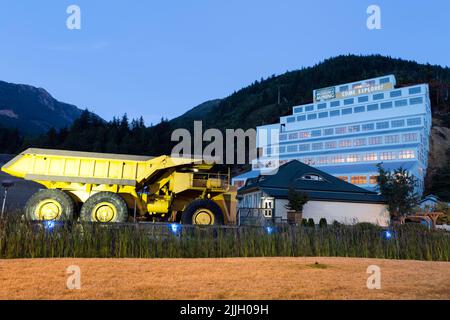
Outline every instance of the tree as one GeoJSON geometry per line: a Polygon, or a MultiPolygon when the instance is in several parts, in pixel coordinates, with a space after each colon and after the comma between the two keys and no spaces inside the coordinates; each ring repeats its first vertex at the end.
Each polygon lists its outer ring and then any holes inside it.
{"type": "Polygon", "coordinates": [[[307,194],[303,192],[299,192],[297,191],[293,188],[292,187],[289,191],[288,196],[288,203],[285,207],[289,210],[295,211],[298,212],[302,212],[303,208],[303,206],[307,203],[309,199],[307,194]]]}
{"type": "Polygon", "coordinates": [[[408,214],[412,212],[413,208],[418,204],[418,197],[414,190],[416,185],[416,179],[414,176],[410,175],[408,171],[402,168],[397,169],[392,172],[384,170],[381,164],[377,165],[379,174],[378,179],[378,189],[387,202],[389,212],[391,216],[396,219],[401,219],[408,214]]]}

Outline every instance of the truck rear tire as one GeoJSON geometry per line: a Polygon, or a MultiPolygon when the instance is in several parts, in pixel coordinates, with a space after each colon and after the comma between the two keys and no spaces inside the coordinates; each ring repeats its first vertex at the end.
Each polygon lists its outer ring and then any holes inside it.
{"type": "Polygon", "coordinates": [[[87,199],[87,200],[82,206],[80,214],[80,220],[88,222],[115,223],[126,222],[128,219],[128,208],[124,199],[118,194],[110,192],[98,192],[87,199]]]}
{"type": "Polygon", "coordinates": [[[75,201],[66,193],[57,189],[45,189],[37,192],[30,197],[25,206],[25,215],[28,220],[36,220],[43,221],[41,220],[69,221],[73,219],[75,211],[75,201]]]}
{"type": "Polygon", "coordinates": [[[224,225],[224,220],[223,213],[221,209],[214,201],[207,199],[198,199],[191,202],[186,208],[183,213],[181,217],[182,224],[191,225],[224,225]]]}

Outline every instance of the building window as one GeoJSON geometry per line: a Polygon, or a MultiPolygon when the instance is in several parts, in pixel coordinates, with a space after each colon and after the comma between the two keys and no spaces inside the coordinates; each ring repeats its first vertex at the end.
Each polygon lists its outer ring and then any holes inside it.
{"type": "Polygon", "coordinates": [[[402,141],[405,142],[416,142],[418,140],[418,136],[417,133],[406,133],[408,134],[403,134],[402,137],[402,141]]]}
{"type": "Polygon", "coordinates": [[[306,106],[305,109],[306,112],[311,111],[315,110],[314,109],[314,106],[312,105],[308,105],[310,106],[306,106]]]}
{"type": "Polygon", "coordinates": [[[415,155],[413,150],[403,150],[399,152],[399,159],[411,159],[415,158],[415,155]]]}
{"type": "Polygon", "coordinates": [[[377,154],[375,153],[366,153],[363,158],[364,161],[377,161],[378,159],[377,154]]]}
{"type": "Polygon", "coordinates": [[[287,152],[297,152],[298,148],[297,145],[291,145],[287,146],[287,152]]]}
{"type": "Polygon", "coordinates": [[[346,176],[337,176],[337,178],[346,182],[348,182],[348,177],[346,176]]]}
{"type": "Polygon", "coordinates": [[[301,144],[298,146],[298,150],[301,151],[309,151],[310,149],[310,145],[308,144],[301,144]]]}
{"type": "Polygon", "coordinates": [[[330,102],[330,107],[336,107],[340,106],[340,101],[334,101],[330,102]]]}
{"type": "Polygon", "coordinates": [[[379,129],[385,129],[389,128],[389,122],[387,121],[383,122],[380,122],[376,123],[376,128],[379,129]]]}
{"type": "Polygon", "coordinates": [[[365,138],[361,138],[359,139],[355,139],[353,143],[354,146],[356,147],[361,146],[365,146],[366,144],[366,140],[365,138]]]}
{"type": "Polygon", "coordinates": [[[291,123],[295,122],[295,117],[291,117],[287,118],[287,123],[291,123]]]}
{"type": "Polygon", "coordinates": [[[360,126],[358,125],[352,125],[354,126],[349,126],[348,128],[348,132],[350,133],[359,132],[360,130],[360,126]]]}
{"type": "Polygon", "coordinates": [[[289,136],[289,140],[297,140],[298,138],[298,133],[296,132],[294,133],[290,133],[289,136]]]}
{"type": "Polygon", "coordinates": [[[332,110],[334,111],[330,111],[330,117],[339,116],[340,114],[340,110],[332,110]]]}
{"type": "Polygon", "coordinates": [[[351,176],[351,182],[352,184],[363,185],[367,184],[367,177],[365,176],[351,176]]]}
{"type": "Polygon", "coordinates": [[[360,96],[362,97],[358,97],[358,102],[360,103],[364,102],[368,102],[369,99],[368,96],[360,96]]]}
{"type": "Polygon", "coordinates": [[[382,137],[378,136],[379,137],[369,137],[369,145],[377,145],[382,144],[382,137]]]}
{"type": "Polygon", "coordinates": [[[380,108],[383,109],[393,108],[391,107],[393,106],[391,101],[387,102],[384,102],[380,104],[380,108]]]}
{"type": "Polygon", "coordinates": [[[286,152],[286,148],[284,146],[280,146],[279,149],[279,153],[282,154],[280,153],[285,153],[286,152]]]}
{"type": "Polygon", "coordinates": [[[329,129],[324,129],[324,135],[329,136],[329,135],[333,135],[334,133],[334,129],[332,128],[327,128],[329,129]]]}
{"type": "Polygon", "coordinates": [[[297,116],[297,121],[305,121],[306,120],[306,116],[304,115],[300,115],[302,116],[297,116]]]}
{"type": "Polygon", "coordinates": [[[321,136],[322,133],[321,130],[314,130],[312,131],[311,132],[311,137],[317,137],[321,136]]]}
{"type": "Polygon", "coordinates": [[[294,108],[294,113],[299,113],[303,112],[303,107],[296,107],[298,108],[294,108]]]}
{"type": "Polygon", "coordinates": [[[365,112],[365,106],[359,106],[354,108],[354,113],[358,113],[365,112]]]}
{"type": "Polygon", "coordinates": [[[318,114],[319,118],[324,118],[328,117],[328,112],[322,112],[318,114]]]}
{"type": "Polygon", "coordinates": [[[351,163],[360,161],[360,156],[356,154],[351,154],[347,156],[347,162],[351,163]]]}
{"type": "Polygon", "coordinates": [[[380,79],[379,83],[382,84],[389,83],[390,81],[389,77],[385,77],[385,78],[380,79]]]}
{"type": "Polygon", "coordinates": [[[367,106],[367,111],[374,111],[378,110],[378,104],[372,104],[367,106]]]}
{"type": "Polygon", "coordinates": [[[409,118],[411,119],[407,119],[407,125],[410,126],[414,126],[421,125],[421,118],[409,118]]]}
{"type": "Polygon", "coordinates": [[[313,143],[312,146],[312,150],[322,150],[323,148],[323,143],[313,143]]]}
{"type": "Polygon", "coordinates": [[[415,88],[410,88],[409,90],[409,94],[416,94],[421,93],[421,87],[413,87],[415,88]]]}
{"type": "Polygon", "coordinates": [[[344,156],[340,155],[335,155],[337,156],[334,156],[330,158],[332,164],[333,163],[345,163],[345,159],[344,156]]]}
{"type": "Polygon", "coordinates": [[[400,127],[404,127],[405,126],[405,122],[402,118],[402,120],[395,120],[391,121],[391,127],[396,128],[400,127]]]}
{"type": "Polygon", "coordinates": [[[329,142],[325,142],[325,148],[328,149],[333,149],[337,148],[337,142],[335,141],[331,141],[329,142]]]}
{"type": "Polygon", "coordinates": [[[304,132],[299,132],[299,138],[302,139],[310,138],[310,132],[308,131],[302,131],[304,132]]]}
{"type": "Polygon", "coordinates": [[[410,101],[410,105],[421,104],[423,103],[423,98],[421,97],[415,97],[417,98],[412,98],[408,101],[410,101]]]}
{"type": "Polygon", "coordinates": [[[378,184],[378,175],[373,175],[369,177],[369,183],[372,184],[378,184]]]}
{"type": "Polygon", "coordinates": [[[396,154],[393,152],[381,152],[380,155],[380,160],[395,160],[396,158],[396,154]]]}
{"type": "Polygon", "coordinates": [[[374,130],[375,127],[373,123],[368,123],[370,124],[363,124],[362,127],[362,131],[369,131],[374,130]]]}
{"type": "Polygon", "coordinates": [[[345,86],[341,86],[339,89],[340,92],[348,91],[348,85],[343,85],[345,86]]]}
{"type": "Polygon", "coordinates": [[[390,96],[391,98],[398,97],[402,95],[402,91],[400,90],[395,90],[397,91],[392,91],[390,92],[390,96]]]}
{"type": "Polygon", "coordinates": [[[347,127],[339,127],[335,129],[336,134],[343,134],[347,133],[347,127]]]}
{"type": "Polygon", "coordinates": [[[313,113],[314,114],[308,114],[307,119],[309,120],[313,120],[317,118],[317,114],[313,113]]]}
{"type": "Polygon", "coordinates": [[[279,140],[282,141],[286,141],[287,139],[287,135],[285,134],[280,134],[279,136],[279,140]]]}
{"type": "Polygon", "coordinates": [[[327,106],[327,104],[325,103],[321,103],[317,105],[317,109],[325,109],[327,106]]]}
{"type": "Polygon", "coordinates": [[[402,99],[404,100],[396,100],[395,102],[395,106],[398,107],[407,106],[408,103],[406,99],[402,99]]]}
{"type": "Polygon", "coordinates": [[[384,99],[384,94],[382,93],[377,93],[379,94],[374,94],[373,96],[373,100],[379,100],[384,99]]]}
{"type": "Polygon", "coordinates": [[[345,99],[344,101],[344,105],[349,105],[354,103],[354,99],[352,98],[348,98],[350,99],[345,99]]]}
{"type": "Polygon", "coordinates": [[[400,141],[399,135],[389,135],[385,137],[385,144],[388,144],[399,143],[400,141]]]}
{"type": "Polygon", "coordinates": [[[352,140],[343,140],[339,141],[339,147],[342,148],[352,147],[352,140]]]}

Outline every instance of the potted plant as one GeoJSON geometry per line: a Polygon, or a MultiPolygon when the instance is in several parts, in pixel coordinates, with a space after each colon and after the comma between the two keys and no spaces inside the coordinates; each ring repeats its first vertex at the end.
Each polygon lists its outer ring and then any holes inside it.
{"type": "Polygon", "coordinates": [[[289,224],[300,224],[302,221],[302,213],[304,205],[308,202],[309,199],[307,194],[303,192],[299,192],[292,188],[288,191],[288,203],[285,207],[288,209],[287,214],[287,219],[289,224]]]}

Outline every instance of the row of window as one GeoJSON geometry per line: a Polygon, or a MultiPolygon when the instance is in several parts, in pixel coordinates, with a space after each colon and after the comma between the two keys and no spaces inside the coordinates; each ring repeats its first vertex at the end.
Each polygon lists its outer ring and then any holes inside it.
{"type": "Polygon", "coordinates": [[[299,122],[303,121],[321,119],[331,117],[341,116],[366,112],[388,109],[395,107],[402,107],[404,106],[422,104],[423,102],[423,97],[409,98],[409,104],[407,99],[398,100],[372,104],[346,108],[329,111],[325,111],[316,113],[310,113],[306,115],[292,116],[287,118],[287,123],[294,123],[295,121],[299,122]]]}
{"type": "Polygon", "coordinates": [[[273,154],[280,154],[298,152],[316,151],[329,149],[358,147],[388,144],[419,142],[419,134],[414,132],[414,133],[397,134],[381,136],[376,136],[365,138],[347,139],[313,143],[295,144],[284,146],[266,148],[266,156],[270,156],[273,154]]]}
{"type": "Polygon", "coordinates": [[[348,176],[338,176],[336,177],[344,181],[349,182],[353,184],[359,185],[376,184],[377,184],[378,180],[378,175],[372,175],[368,177],[364,175],[357,175],[353,176],[350,176],[350,180],[348,176]]]}
{"type": "MultiPolygon", "coordinates": [[[[349,91],[351,85],[351,89],[355,89],[363,86],[363,84],[366,86],[372,86],[376,85],[376,80],[366,80],[368,81],[354,83],[350,85],[341,85],[339,88],[339,92],[342,92],[349,91]]],[[[379,84],[383,84],[388,83],[391,81],[389,77],[387,77],[379,79],[379,84]]]]}
{"type": "Polygon", "coordinates": [[[407,126],[418,126],[422,124],[421,117],[416,117],[414,118],[403,119],[388,121],[382,121],[374,123],[368,123],[360,125],[341,126],[341,127],[321,129],[316,129],[309,131],[305,131],[286,133],[281,133],[279,136],[279,141],[298,140],[326,136],[341,135],[351,133],[364,132],[376,130],[382,130],[392,128],[399,128],[407,126]]]}
{"type": "MultiPolygon", "coordinates": [[[[369,97],[370,96],[366,95],[355,98],[349,98],[341,100],[332,101],[328,103],[326,102],[317,103],[316,108],[317,110],[321,110],[325,109],[329,106],[331,108],[343,106],[348,106],[357,103],[362,103],[369,102],[369,97]]],[[[372,95],[372,101],[382,100],[386,98],[395,98],[402,96],[402,89],[399,89],[389,92],[389,97],[388,97],[388,93],[376,93],[372,95]]],[[[294,107],[293,114],[313,111],[315,110],[315,105],[308,105],[304,106],[294,107]]],[[[421,93],[422,89],[419,85],[419,87],[413,87],[408,90],[409,95],[421,93]]],[[[398,100],[400,104],[407,102],[407,98],[403,100],[398,100]]]]}
{"type": "MultiPolygon", "coordinates": [[[[337,155],[323,156],[319,156],[301,157],[296,159],[308,165],[314,166],[317,165],[329,165],[363,162],[385,161],[415,159],[416,155],[414,150],[408,150],[404,150],[358,153],[341,154],[337,155]]],[[[267,160],[263,163],[256,163],[253,167],[254,169],[275,167],[277,164],[281,165],[290,161],[290,160],[267,160]]]]}

